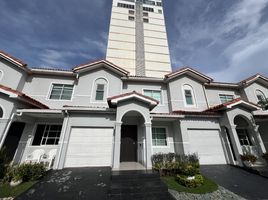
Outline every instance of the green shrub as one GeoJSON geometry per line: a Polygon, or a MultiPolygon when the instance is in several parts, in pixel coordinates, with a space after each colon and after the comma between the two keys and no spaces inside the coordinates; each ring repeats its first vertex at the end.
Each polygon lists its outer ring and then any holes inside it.
{"type": "Polygon", "coordinates": [[[188,176],[192,176],[196,174],[199,174],[200,172],[199,160],[197,154],[182,155],[171,153],[165,154],[159,153],[152,156],[152,158],[153,168],[159,172],[161,176],[169,175],[171,176],[176,174],[180,174],[188,176]]]}
{"type": "Polygon", "coordinates": [[[195,178],[191,180],[189,180],[188,181],[187,176],[181,175],[177,175],[175,179],[178,183],[186,187],[190,188],[194,188],[202,186],[204,183],[204,177],[201,175],[195,175],[195,178]]]}
{"type": "Polygon", "coordinates": [[[268,153],[264,153],[262,156],[268,163],[268,153]]]}
{"type": "Polygon", "coordinates": [[[7,156],[7,154],[5,148],[2,148],[0,151],[0,179],[3,179],[5,175],[9,164],[9,160],[7,156]]]}
{"type": "Polygon", "coordinates": [[[248,161],[252,163],[253,164],[257,161],[257,157],[255,155],[247,153],[248,154],[240,155],[241,160],[244,161],[248,161]]]}
{"type": "Polygon", "coordinates": [[[25,182],[29,181],[33,181],[37,180],[45,175],[46,171],[46,169],[44,165],[43,164],[35,163],[36,164],[29,163],[25,163],[18,166],[14,166],[7,175],[6,180],[10,181],[10,179],[14,180],[15,181],[21,180],[25,182]]]}

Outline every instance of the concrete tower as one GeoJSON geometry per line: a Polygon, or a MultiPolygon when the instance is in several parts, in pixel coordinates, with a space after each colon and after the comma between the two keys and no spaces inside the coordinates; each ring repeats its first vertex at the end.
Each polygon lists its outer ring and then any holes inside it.
{"type": "Polygon", "coordinates": [[[129,71],[131,75],[153,77],[162,77],[171,71],[171,67],[169,51],[165,24],[162,4],[161,0],[113,0],[112,12],[111,16],[109,36],[106,59],[123,68],[129,71]]]}

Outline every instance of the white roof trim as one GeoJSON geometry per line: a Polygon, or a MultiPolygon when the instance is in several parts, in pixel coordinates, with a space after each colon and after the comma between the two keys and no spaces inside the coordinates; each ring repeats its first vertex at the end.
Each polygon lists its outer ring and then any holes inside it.
{"type": "Polygon", "coordinates": [[[242,100],[239,101],[234,103],[226,106],[227,108],[231,108],[235,106],[240,104],[244,104],[248,106],[257,109],[255,110],[260,110],[261,108],[252,104],[249,103],[242,100]]]}
{"type": "Polygon", "coordinates": [[[12,93],[14,92],[10,92],[0,88],[0,92],[5,94],[12,98],[17,98],[18,96],[19,95],[12,93]]]}
{"type": "Polygon", "coordinates": [[[4,54],[0,52],[0,56],[4,58],[4,59],[8,59],[9,60],[15,64],[21,67],[25,66],[19,62],[4,54]]]}
{"type": "Polygon", "coordinates": [[[130,95],[116,98],[111,100],[111,104],[115,105],[119,102],[124,100],[128,100],[129,99],[134,98],[138,99],[142,101],[150,104],[150,106],[156,106],[158,103],[157,102],[143,97],[137,94],[132,94],[130,95]]]}

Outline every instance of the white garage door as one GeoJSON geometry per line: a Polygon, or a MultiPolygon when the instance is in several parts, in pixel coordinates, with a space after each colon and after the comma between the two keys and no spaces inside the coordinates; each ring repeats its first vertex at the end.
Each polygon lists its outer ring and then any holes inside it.
{"type": "Polygon", "coordinates": [[[65,167],[84,167],[105,166],[111,166],[112,155],[113,135],[113,128],[72,128],[68,146],[66,158],[65,163],[65,167]]]}
{"type": "Polygon", "coordinates": [[[200,159],[200,164],[226,164],[226,159],[224,153],[223,146],[220,137],[220,132],[217,130],[188,130],[189,137],[190,151],[192,153],[198,153],[198,155],[200,159]]]}

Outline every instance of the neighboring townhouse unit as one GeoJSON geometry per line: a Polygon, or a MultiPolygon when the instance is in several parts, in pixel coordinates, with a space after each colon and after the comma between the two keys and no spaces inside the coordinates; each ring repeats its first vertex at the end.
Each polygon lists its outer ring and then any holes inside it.
{"type": "Polygon", "coordinates": [[[105,60],[98,61],[78,66],[69,71],[56,69],[39,69],[29,68],[26,64],[3,52],[0,52],[0,71],[1,75],[0,88],[0,146],[6,148],[10,157],[15,164],[30,161],[36,162],[47,158],[54,169],[71,167],[109,166],[115,169],[120,169],[121,162],[138,162],[148,169],[152,167],[151,158],[153,154],[161,152],[165,153],[170,152],[181,154],[198,153],[201,164],[227,164],[242,165],[240,154],[249,152],[259,157],[268,149],[268,112],[262,109],[257,105],[259,100],[268,98],[268,78],[261,75],[256,75],[238,83],[223,83],[215,82],[209,77],[189,67],[183,68],[159,78],[139,76],[133,76],[126,70],[105,60]]]}

